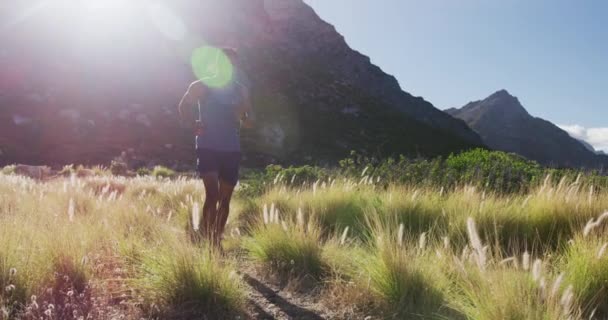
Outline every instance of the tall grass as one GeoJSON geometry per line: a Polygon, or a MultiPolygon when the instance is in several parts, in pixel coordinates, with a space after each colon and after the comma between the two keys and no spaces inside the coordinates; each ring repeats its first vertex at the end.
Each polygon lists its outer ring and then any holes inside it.
{"type": "Polygon", "coordinates": [[[0,286],[0,307],[7,311],[10,317],[31,319],[38,318],[70,318],[75,315],[92,318],[105,318],[110,307],[115,314],[126,313],[138,319],[137,313],[158,312],[153,306],[164,306],[180,302],[178,298],[187,287],[174,287],[173,297],[167,289],[181,281],[192,284],[191,291],[181,297],[191,296],[195,300],[207,296],[213,308],[191,309],[191,314],[181,314],[182,318],[203,314],[210,316],[228,309],[234,314],[241,314],[243,305],[243,290],[236,278],[228,277],[233,269],[215,256],[207,253],[189,240],[185,229],[189,216],[189,209],[196,198],[201,199],[202,184],[198,181],[180,179],[161,183],[149,178],[90,177],[82,179],[75,176],[43,183],[12,175],[0,177],[0,286]],[[162,277],[151,288],[138,286],[142,279],[148,279],[155,269],[162,277]],[[159,264],[155,267],[150,261],[151,254],[159,264]]]}
{"type": "Polygon", "coordinates": [[[263,222],[251,231],[251,236],[244,240],[244,246],[252,258],[280,277],[284,281],[289,278],[295,278],[319,281],[325,271],[325,262],[323,258],[323,246],[321,240],[321,230],[314,218],[306,219],[301,213],[297,219],[283,218],[276,209],[264,211],[263,222]]]}
{"type": "Polygon", "coordinates": [[[508,268],[504,269],[493,269],[483,273],[474,267],[464,269],[460,279],[456,282],[460,291],[451,300],[455,308],[464,314],[467,319],[545,319],[549,320],[566,319],[580,319],[581,315],[575,302],[568,297],[569,293],[561,290],[554,294],[543,290],[549,290],[535,282],[528,272],[508,268]]]}
{"type": "Polygon", "coordinates": [[[364,171],[357,179],[331,179],[308,182],[288,177],[275,177],[276,182],[266,186],[267,192],[255,197],[236,196],[228,230],[233,236],[228,257],[208,250],[205,245],[191,239],[188,231],[194,227],[192,209],[205,200],[201,181],[182,178],[160,180],[153,177],[69,176],[44,183],[13,175],[0,175],[0,307],[12,318],[62,317],[69,314],[98,319],[107,308],[135,317],[181,318],[220,318],[226,315],[242,316],[246,309],[246,290],[237,273],[239,268],[249,269],[252,265],[285,282],[296,280],[322,292],[327,305],[354,310],[347,318],[359,318],[363,312],[383,318],[404,319],[574,319],[607,317],[607,239],[603,212],[608,206],[608,193],[573,178],[556,181],[550,178],[531,186],[527,192],[511,194],[459,183],[446,188],[436,185],[386,183],[364,171]],[[238,247],[247,253],[244,259],[238,247]]]}
{"type": "Polygon", "coordinates": [[[492,244],[498,244],[506,251],[545,250],[561,248],[591,218],[608,206],[608,198],[605,193],[590,192],[575,181],[563,181],[558,184],[546,183],[533,190],[529,194],[507,196],[468,186],[451,190],[396,185],[383,188],[375,183],[359,182],[345,180],[336,182],[320,182],[306,188],[279,185],[241,209],[238,219],[243,227],[254,226],[259,222],[264,204],[274,203],[287,217],[293,218],[299,209],[314,213],[326,233],[336,233],[348,226],[354,236],[364,237],[366,232],[365,216],[372,212],[385,219],[397,219],[399,223],[403,223],[407,231],[418,235],[431,229],[458,241],[466,238],[466,220],[470,216],[476,220],[483,235],[490,237],[492,244]]]}
{"type": "Polygon", "coordinates": [[[565,279],[572,284],[576,296],[581,302],[587,314],[593,313],[598,316],[603,318],[608,317],[608,301],[606,297],[608,294],[608,260],[607,249],[608,237],[605,236],[607,228],[601,228],[596,231],[598,234],[585,237],[581,234],[572,241],[561,258],[560,266],[565,272],[565,279]]]}
{"type": "Polygon", "coordinates": [[[145,254],[143,259],[138,267],[139,274],[136,284],[143,291],[143,295],[153,309],[148,312],[164,318],[184,319],[215,318],[224,318],[238,317],[244,308],[245,298],[241,281],[233,268],[221,263],[219,257],[212,250],[206,249],[201,250],[193,248],[181,247],[169,247],[150,251],[144,250],[145,254]]]}
{"type": "MultiPolygon", "coordinates": [[[[369,303],[378,307],[385,316],[401,318],[535,319],[577,319],[593,310],[599,301],[583,297],[577,291],[577,280],[568,275],[571,271],[554,263],[558,256],[570,261],[567,246],[581,231],[589,219],[597,216],[608,203],[607,194],[584,190],[576,180],[553,183],[548,179],[528,194],[507,196],[468,186],[451,190],[394,185],[384,188],[368,181],[318,182],[304,188],[279,185],[258,199],[260,204],[246,206],[239,217],[241,223],[253,226],[251,243],[271,243],[264,252],[283,251],[275,248],[297,238],[277,225],[270,232],[263,219],[264,203],[272,203],[283,212],[287,220],[294,220],[299,208],[312,212],[318,217],[321,233],[316,251],[322,250],[322,259],[332,277],[327,284],[339,287],[327,291],[351,297],[358,295],[344,291],[368,292],[369,299],[358,300],[362,309],[369,303]],[[557,287],[551,296],[543,292],[562,272],[566,275],[564,284],[557,287]],[[259,241],[260,237],[280,233],[270,241],[259,241]],[[348,229],[346,241],[340,235],[344,229],[348,229]]],[[[596,297],[603,291],[601,274],[590,277],[574,269],[581,278],[596,285],[588,290],[596,297]]],[[[596,252],[602,247],[596,244],[596,252]]]]}
{"type": "Polygon", "coordinates": [[[425,319],[438,318],[454,315],[447,307],[446,295],[448,287],[448,282],[438,265],[437,257],[429,248],[425,232],[417,240],[404,233],[404,225],[395,223],[394,220],[381,220],[376,217],[370,219],[368,223],[372,231],[367,241],[371,252],[360,260],[360,266],[365,272],[359,281],[368,281],[368,288],[380,299],[381,305],[387,314],[398,318],[417,319],[425,319]]]}

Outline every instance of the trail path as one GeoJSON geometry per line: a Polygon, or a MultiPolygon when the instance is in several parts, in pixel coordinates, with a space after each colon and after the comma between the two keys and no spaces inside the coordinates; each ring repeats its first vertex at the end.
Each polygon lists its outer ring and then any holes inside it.
{"type": "Polygon", "coordinates": [[[332,319],[326,313],[326,311],[322,311],[323,306],[304,295],[295,295],[274,285],[265,282],[253,272],[248,270],[241,273],[243,280],[249,287],[249,315],[251,319],[262,320],[319,320],[332,319]]]}

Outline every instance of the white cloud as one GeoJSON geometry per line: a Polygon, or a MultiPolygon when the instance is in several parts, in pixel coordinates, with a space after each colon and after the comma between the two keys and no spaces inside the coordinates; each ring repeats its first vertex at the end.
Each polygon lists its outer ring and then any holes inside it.
{"type": "Polygon", "coordinates": [[[573,137],[587,142],[593,146],[597,150],[608,152],[608,128],[586,128],[582,126],[578,125],[559,125],[559,127],[569,133],[573,137]]]}

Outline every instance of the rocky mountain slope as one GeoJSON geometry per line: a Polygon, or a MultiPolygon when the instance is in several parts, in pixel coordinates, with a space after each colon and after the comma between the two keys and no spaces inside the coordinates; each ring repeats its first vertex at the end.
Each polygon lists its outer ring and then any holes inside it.
{"type": "Polygon", "coordinates": [[[176,105],[188,84],[195,80],[190,61],[195,49],[205,45],[237,47],[242,57],[244,70],[249,76],[259,122],[256,129],[243,131],[243,143],[249,163],[323,161],[332,161],[354,150],[381,156],[401,154],[434,156],[482,145],[481,138],[462,121],[450,117],[423,99],[404,92],[395,79],[371,63],[369,58],[351,49],[334,27],[320,19],[310,7],[300,0],[185,0],[156,2],[136,1],[126,2],[108,16],[107,8],[85,8],[87,2],[47,2],[40,4],[34,0],[3,4],[0,8],[0,76],[0,163],[18,162],[55,164],[76,163],[106,163],[122,151],[129,150],[144,164],[156,162],[190,162],[193,157],[193,139],[191,133],[179,127],[176,114],[176,105]]]}
{"type": "Polygon", "coordinates": [[[516,153],[549,166],[600,168],[608,164],[608,157],[598,155],[578,140],[573,138],[565,131],[548,121],[530,115],[521,104],[518,99],[505,90],[500,90],[483,100],[471,102],[459,109],[450,109],[445,111],[455,117],[463,120],[482,137],[483,141],[490,147],[498,150],[516,153]]]}

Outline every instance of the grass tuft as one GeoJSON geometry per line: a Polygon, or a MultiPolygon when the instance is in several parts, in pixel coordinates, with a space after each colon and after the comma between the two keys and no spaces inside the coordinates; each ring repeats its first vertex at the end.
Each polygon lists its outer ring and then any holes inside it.
{"type": "Polygon", "coordinates": [[[11,175],[15,173],[16,166],[14,165],[9,165],[4,167],[0,170],[0,174],[1,173],[5,175],[11,175]]]}
{"type": "Polygon", "coordinates": [[[608,317],[608,301],[606,297],[608,294],[608,256],[605,252],[606,248],[606,237],[599,237],[587,238],[579,237],[568,247],[561,260],[561,266],[565,273],[565,282],[572,284],[576,297],[580,299],[582,305],[587,313],[591,313],[596,308],[596,316],[603,318],[608,317]]]}
{"type": "Polygon", "coordinates": [[[173,178],[177,175],[175,171],[163,166],[155,166],[152,171],[151,175],[157,178],[173,178]]]}
{"type": "Polygon", "coordinates": [[[321,229],[313,219],[303,224],[299,224],[295,222],[282,220],[277,221],[275,216],[272,221],[265,224],[259,224],[252,232],[251,236],[244,240],[244,246],[248,251],[251,258],[265,266],[272,272],[278,276],[280,280],[285,281],[291,278],[309,278],[315,281],[321,280],[327,267],[323,259],[323,249],[321,241],[321,229]]]}
{"type": "Polygon", "coordinates": [[[207,249],[184,249],[175,251],[175,248],[165,248],[146,253],[139,269],[140,277],[137,281],[137,286],[143,290],[143,294],[148,304],[148,313],[165,318],[215,318],[237,316],[244,311],[244,295],[243,286],[239,277],[231,266],[221,264],[217,254],[207,249]]]}

